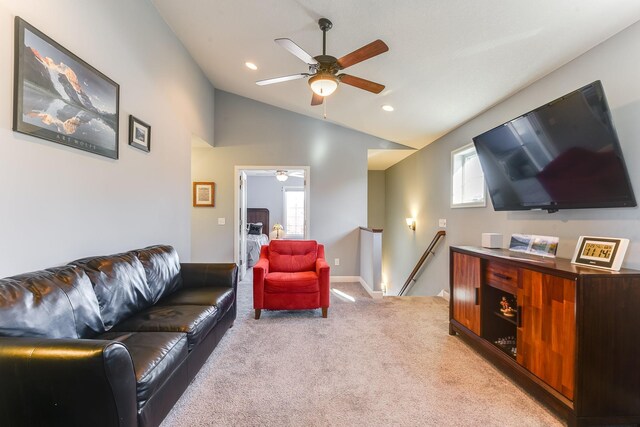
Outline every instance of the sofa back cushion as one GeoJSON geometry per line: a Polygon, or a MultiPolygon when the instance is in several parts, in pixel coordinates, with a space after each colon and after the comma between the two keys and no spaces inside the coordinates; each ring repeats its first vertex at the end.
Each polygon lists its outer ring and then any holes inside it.
{"type": "Polygon", "coordinates": [[[176,251],[173,247],[166,245],[157,245],[134,251],[144,268],[148,285],[153,295],[153,302],[154,304],[161,298],[174,292],[182,286],[182,278],[180,272],[180,264],[178,255],[176,251]]]}
{"type": "Polygon", "coordinates": [[[315,240],[272,240],[269,244],[269,272],[287,272],[310,271],[315,270],[316,261],[317,257],[318,245],[315,240]]]}
{"type": "Polygon", "coordinates": [[[64,266],[0,279],[0,336],[24,337],[71,338],[90,338],[105,331],[100,314],[98,302],[89,279],[82,269],[72,266],[64,266]]]}
{"type": "Polygon", "coordinates": [[[123,320],[152,305],[154,301],[153,293],[147,284],[144,267],[133,251],[122,254],[85,258],[70,263],[83,268],[90,279],[98,301],[105,329],[108,330],[123,320]]]}

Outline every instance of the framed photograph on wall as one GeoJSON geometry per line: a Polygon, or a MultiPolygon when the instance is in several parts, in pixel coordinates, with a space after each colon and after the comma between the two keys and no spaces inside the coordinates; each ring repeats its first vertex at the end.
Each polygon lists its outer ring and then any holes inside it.
{"type": "Polygon", "coordinates": [[[150,152],[151,134],[151,126],[131,115],[129,117],[129,145],[144,151],[150,152]]]}
{"type": "Polygon", "coordinates": [[[215,182],[193,182],[193,207],[214,207],[215,195],[215,182]]]}
{"type": "Polygon", "coordinates": [[[118,157],[119,85],[34,27],[19,17],[15,17],[15,25],[13,130],[25,134],[114,159],[118,157]]]}
{"type": "Polygon", "coordinates": [[[592,267],[618,271],[620,268],[629,243],[629,239],[585,236],[580,236],[572,259],[572,263],[592,267]]]}

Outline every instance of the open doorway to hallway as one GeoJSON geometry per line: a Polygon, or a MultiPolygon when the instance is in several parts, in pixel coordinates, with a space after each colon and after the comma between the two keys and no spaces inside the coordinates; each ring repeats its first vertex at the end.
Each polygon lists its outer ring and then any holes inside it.
{"type": "Polygon", "coordinates": [[[310,176],[308,166],[235,166],[236,187],[235,192],[235,243],[234,258],[239,267],[240,280],[244,279],[248,269],[252,268],[258,260],[261,246],[267,244],[272,239],[309,239],[310,176]]]}

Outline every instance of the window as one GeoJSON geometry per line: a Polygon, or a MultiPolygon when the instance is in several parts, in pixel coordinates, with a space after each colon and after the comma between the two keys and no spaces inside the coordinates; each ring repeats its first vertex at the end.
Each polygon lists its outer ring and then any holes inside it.
{"type": "Polygon", "coordinates": [[[288,238],[297,238],[299,239],[304,237],[304,225],[305,193],[303,187],[284,187],[284,209],[285,225],[284,223],[285,235],[288,238]]]}
{"type": "Polygon", "coordinates": [[[452,191],[451,208],[464,207],[482,207],[486,206],[485,197],[485,181],[477,153],[472,143],[452,152],[452,191]]]}

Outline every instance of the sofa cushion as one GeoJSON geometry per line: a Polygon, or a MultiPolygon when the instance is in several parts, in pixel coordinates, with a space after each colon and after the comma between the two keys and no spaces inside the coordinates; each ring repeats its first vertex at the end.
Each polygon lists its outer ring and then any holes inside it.
{"type": "Polygon", "coordinates": [[[319,282],[317,274],[312,271],[302,271],[304,272],[288,273],[277,272],[267,274],[264,281],[264,291],[270,293],[310,293],[319,292],[319,282]]]}
{"type": "Polygon", "coordinates": [[[206,288],[187,288],[181,289],[158,302],[158,305],[203,305],[201,306],[213,305],[217,307],[218,311],[218,317],[222,317],[227,312],[234,302],[234,293],[233,289],[224,287],[208,287],[206,288]]]}
{"type": "Polygon", "coordinates": [[[166,381],[187,357],[187,341],[185,333],[161,332],[116,332],[110,331],[96,337],[96,339],[119,341],[126,346],[132,358],[136,377],[136,385],[138,409],[142,407],[146,402],[166,381]]]}
{"type": "Polygon", "coordinates": [[[188,348],[190,351],[204,339],[217,322],[217,308],[213,306],[181,305],[175,306],[154,306],[134,315],[125,321],[115,326],[112,331],[139,332],[181,332],[187,334],[188,348]]]}
{"type": "Polygon", "coordinates": [[[153,304],[154,299],[153,294],[147,284],[144,268],[134,253],[130,252],[116,255],[86,258],[69,263],[83,268],[91,280],[99,305],[105,329],[108,330],[123,320],[153,304]]]}
{"type": "Polygon", "coordinates": [[[71,338],[85,338],[93,336],[104,331],[97,300],[89,279],[82,269],[70,265],[18,275],[0,280],[0,336],[24,337],[71,338]]]}
{"type": "Polygon", "coordinates": [[[153,294],[153,303],[156,303],[161,298],[174,292],[181,287],[182,282],[182,278],[180,274],[180,264],[178,255],[176,251],[173,247],[166,245],[157,245],[134,251],[144,268],[148,285],[153,294]]]}
{"type": "Polygon", "coordinates": [[[276,272],[286,272],[315,271],[318,246],[317,242],[313,240],[272,240],[269,244],[269,271],[276,272]]]}

